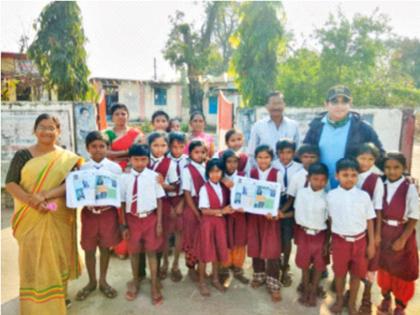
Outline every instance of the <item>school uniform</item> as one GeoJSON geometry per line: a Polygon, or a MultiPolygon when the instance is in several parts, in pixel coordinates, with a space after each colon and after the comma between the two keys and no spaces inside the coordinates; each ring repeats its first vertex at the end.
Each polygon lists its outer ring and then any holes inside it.
{"type": "MultiPolygon", "coordinates": [[[[202,215],[199,229],[195,244],[195,251],[197,254],[199,261],[206,263],[211,262],[225,262],[228,258],[228,249],[225,218],[222,215],[221,217],[208,215],[202,215]]],[[[201,188],[199,194],[199,209],[221,209],[229,203],[229,192],[227,188],[219,183],[215,184],[208,180],[201,188]]]]}
{"type": "MultiPolygon", "coordinates": [[[[118,244],[121,240],[118,225],[118,209],[112,206],[102,206],[98,207],[85,207],[82,209],[81,216],[82,229],[81,234],[81,246],[84,251],[94,251],[98,246],[101,248],[109,248],[118,244]]],[[[91,159],[81,166],[80,170],[103,170],[118,175],[122,175],[122,169],[118,164],[106,158],[105,158],[98,163],[91,159]]]]}
{"type": "Polygon", "coordinates": [[[297,230],[296,237],[297,251],[295,260],[298,267],[302,269],[308,269],[313,262],[315,270],[322,272],[326,270],[327,260],[323,253],[323,249],[326,241],[327,222],[328,216],[326,194],[325,190],[315,191],[309,186],[298,190],[295,201],[295,218],[297,230]]]}
{"type": "MultiPolygon", "coordinates": [[[[248,173],[250,170],[252,166],[252,162],[247,153],[246,152],[238,151],[239,152],[235,152],[239,159],[238,163],[238,167],[237,171],[242,172],[248,173]]],[[[223,155],[223,153],[227,150],[222,150],[224,151],[220,151],[213,156],[213,158],[217,158],[221,159],[223,155]]]]}
{"type": "MultiPolygon", "coordinates": [[[[252,214],[248,214],[247,228],[248,240],[247,238],[248,248],[248,256],[253,258],[254,281],[262,283],[266,282],[268,289],[272,292],[280,291],[279,271],[280,267],[279,263],[279,259],[281,252],[280,229],[277,221],[271,221],[265,218],[265,216],[252,214]],[[267,259],[267,267],[265,261],[267,259]]],[[[281,183],[282,181],[282,174],[276,169],[272,167],[264,171],[257,168],[251,169],[250,174],[251,178],[262,180],[281,183]]]]}
{"type": "Polygon", "coordinates": [[[130,235],[127,246],[130,254],[138,253],[144,250],[152,252],[159,250],[163,242],[163,236],[158,237],[156,232],[157,218],[157,200],[165,197],[165,192],[157,180],[157,173],[147,168],[145,168],[142,172],[138,172],[133,169],[128,173],[121,176],[121,201],[126,203],[125,211],[127,223],[130,235]]]}
{"type": "Polygon", "coordinates": [[[307,175],[308,177],[308,172],[306,169],[302,168],[299,171],[295,172],[288,183],[287,189],[286,191],[287,195],[294,197],[296,197],[297,193],[299,189],[307,186],[308,184],[308,180],[307,175]]]}
{"type": "Polygon", "coordinates": [[[340,186],[330,191],[327,196],[327,205],[329,217],[331,218],[332,243],[331,247],[332,251],[333,265],[333,270],[336,277],[344,277],[348,271],[353,275],[363,279],[366,276],[367,268],[366,248],[367,244],[366,229],[367,231],[367,221],[376,217],[375,213],[368,194],[356,187],[346,190],[340,186]]]}
{"type": "MultiPolygon", "coordinates": [[[[194,250],[194,246],[198,229],[200,223],[195,214],[194,215],[194,210],[189,207],[185,201],[183,216],[183,242],[182,246],[186,256],[186,263],[189,268],[193,268],[197,261],[197,256],[194,250]]],[[[185,191],[189,191],[195,204],[198,208],[199,191],[205,182],[205,166],[194,161],[191,161],[182,171],[182,189],[185,191]]]]}
{"type": "MultiPolygon", "coordinates": [[[[382,206],[384,190],[384,185],[382,180],[379,175],[370,170],[359,174],[358,179],[357,187],[368,193],[371,199],[375,211],[382,211],[382,206]]],[[[375,256],[368,261],[368,271],[373,272],[378,270],[379,265],[380,247],[375,247],[375,256]]],[[[376,226],[376,217],[374,220],[374,226],[376,226]]]]}
{"type": "Polygon", "coordinates": [[[415,288],[415,281],[418,277],[419,267],[419,260],[416,241],[415,230],[409,237],[404,248],[400,251],[392,251],[392,243],[399,238],[405,229],[408,219],[418,220],[420,216],[418,195],[415,186],[403,177],[395,182],[386,181],[384,186],[383,209],[383,222],[381,232],[381,247],[379,268],[378,275],[378,284],[383,293],[392,292],[396,300],[401,301],[405,306],[413,296],[415,288]]]}

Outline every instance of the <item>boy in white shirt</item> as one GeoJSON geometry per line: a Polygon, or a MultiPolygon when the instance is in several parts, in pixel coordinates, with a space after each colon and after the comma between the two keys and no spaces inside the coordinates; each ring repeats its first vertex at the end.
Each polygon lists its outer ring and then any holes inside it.
{"type": "Polygon", "coordinates": [[[344,305],[343,293],[344,289],[346,274],[350,272],[350,291],[348,303],[349,314],[354,315],[358,314],[355,303],[361,279],[366,276],[368,260],[372,258],[375,252],[374,241],[374,226],[373,221],[375,214],[369,195],[356,187],[358,179],[358,165],[356,161],[348,159],[340,159],[336,165],[336,177],[339,182],[339,187],[330,191],[327,196],[327,204],[329,216],[331,221],[333,270],[335,275],[336,291],[336,300],[329,310],[334,313],[341,313],[344,305]]]}
{"type": "Polygon", "coordinates": [[[122,227],[123,233],[123,238],[128,241],[127,246],[131,262],[133,278],[127,285],[126,299],[132,301],[137,297],[139,290],[139,253],[144,250],[148,258],[151,277],[151,286],[152,304],[156,305],[163,303],[163,297],[157,284],[157,266],[156,251],[161,247],[163,242],[162,231],[162,202],[161,198],[165,196],[165,192],[159,183],[157,173],[147,168],[149,161],[150,152],[148,146],[143,144],[135,144],[130,148],[128,152],[132,169],[130,173],[122,175],[121,182],[121,196],[122,206],[125,211],[122,227]]]}
{"type": "Polygon", "coordinates": [[[295,219],[297,226],[295,240],[297,247],[296,260],[296,264],[302,271],[302,280],[303,290],[301,296],[298,301],[303,305],[312,306],[316,306],[317,293],[318,287],[322,272],[326,270],[327,261],[326,257],[328,252],[328,227],[327,223],[328,217],[325,186],[328,180],[328,169],[323,163],[315,163],[310,166],[308,170],[308,186],[299,189],[294,203],[295,219]],[[313,264],[312,280],[309,267],[313,264]]]}

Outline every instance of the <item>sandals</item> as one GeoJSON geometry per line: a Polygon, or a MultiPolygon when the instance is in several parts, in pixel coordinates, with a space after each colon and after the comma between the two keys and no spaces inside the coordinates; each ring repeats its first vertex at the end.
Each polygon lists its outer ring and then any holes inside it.
{"type": "Polygon", "coordinates": [[[383,299],[381,303],[377,308],[378,312],[378,314],[389,314],[391,311],[391,306],[392,302],[391,299],[383,299]]]}
{"type": "Polygon", "coordinates": [[[93,287],[91,287],[88,285],[86,286],[77,292],[75,299],[78,301],[84,301],[90,294],[96,290],[96,285],[93,287]]]}
{"type": "Polygon", "coordinates": [[[132,281],[131,281],[127,283],[127,290],[125,296],[126,300],[131,301],[135,300],[139,292],[139,287],[132,281]]]}
{"type": "Polygon", "coordinates": [[[152,293],[151,292],[152,300],[152,304],[156,306],[159,305],[163,304],[163,300],[164,300],[162,295],[159,293],[156,295],[152,293]]]}
{"type": "Polygon", "coordinates": [[[172,269],[171,272],[170,277],[173,282],[180,282],[182,280],[183,276],[180,270],[181,269],[172,269]]]}
{"type": "Polygon", "coordinates": [[[259,281],[255,279],[254,278],[251,282],[251,287],[255,289],[256,289],[264,285],[264,282],[259,281]]]}
{"type": "Polygon", "coordinates": [[[198,284],[200,294],[204,297],[206,297],[210,296],[210,292],[206,284],[204,283],[199,283],[199,286],[198,284]]]}
{"type": "Polygon", "coordinates": [[[99,286],[99,289],[101,293],[103,293],[104,296],[110,299],[112,299],[116,297],[117,295],[117,291],[113,288],[111,286],[107,285],[108,286],[99,286]]]}

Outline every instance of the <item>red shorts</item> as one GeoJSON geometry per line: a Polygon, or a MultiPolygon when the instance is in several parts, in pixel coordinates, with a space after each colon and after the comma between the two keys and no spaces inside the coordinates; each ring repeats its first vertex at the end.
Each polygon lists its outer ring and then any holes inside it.
{"type": "Polygon", "coordinates": [[[312,263],[316,271],[322,272],[325,271],[327,264],[327,258],[323,255],[323,251],[326,239],[326,232],[322,231],[315,235],[310,235],[305,232],[302,228],[298,227],[296,231],[299,235],[297,242],[297,251],[295,261],[297,266],[302,269],[308,269],[312,263]]]}
{"type": "Polygon", "coordinates": [[[138,253],[142,251],[151,252],[155,252],[162,246],[163,240],[162,236],[158,237],[156,233],[157,217],[156,211],[144,218],[140,218],[131,214],[126,215],[129,233],[129,238],[127,244],[128,253],[133,254],[138,253]]]}
{"type": "Polygon", "coordinates": [[[363,279],[366,275],[368,261],[366,255],[366,237],[363,237],[362,239],[352,242],[347,241],[341,237],[336,234],[332,234],[332,246],[333,270],[336,277],[344,277],[348,271],[352,275],[363,279]]]}
{"type": "Polygon", "coordinates": [[[81,232],[81,246],[84,251],[94,251],[98,246],[101,248],[109,248],[118,244],[121,240],[118,225],[118,218],[117,209],[115,208],[101,212],[100,214],[96,214],[84,207],[81,214],[81,221],[82,225],[81,232]]]}

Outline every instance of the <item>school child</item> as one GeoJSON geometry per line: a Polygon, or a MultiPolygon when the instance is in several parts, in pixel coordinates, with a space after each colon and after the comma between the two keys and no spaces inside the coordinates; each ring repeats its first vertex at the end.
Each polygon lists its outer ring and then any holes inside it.
{"type": "MultiPolygon", "coordinates": [[[[281,172],[283,176],[283,184],[285,188],[281,197],[281,204],[285,205],[288,198],[286,192],[290,179],[303,168],[302,164],[293,160],[295,155],[296,145],[292,140],[285,139],[277,142],[276,147],[277,159],[273,162],[273,166],[281,172]]],[[[281,282],[284,287],[289,287],[292,283],[292,279],[289,272],[289,260],[292,247],[293,230],[294,226],[294,221],[292,213],[288,213],[288,217],[279,221],[281,232],[282,252],[283,256],[282,265],[282,271],[281,282]]],[[[284,213],[293,211],[292,206],[284,213]]]]}
{"type": "Polygon", "coordinates": [[[207,180],[200,190],[199,195],[199,208],[202,214],[198,233],[195,245],[196,251],[199,261],[199,291],[202,296],[209,296],[210,292],[205,282],[206,272],[206,263],[212,263],[212,286],[223,293],[225,289],[219,280],[218,265],[228,259],[228,250],[225,215],[232,213],[232,209],[229,204],[229,190],[221,182],[224,173],[222,163],[220,159],[213,159],[207,162],[205,173],[207,180]]]}
{"type": "Polygon", "coordinates": [[[342,313],[344,301],[343,294],[346,275],[350,272],[350,290],[348,304],[348,310],[350,315],[354,315],[358,314],[356,307],[356,299],[361,279],[365,278],[367,270],[368,260],[373,258],[375,252],[374,241],[374,223],[375,213],[368,193],[357,188],[358,172],[358,165],[356,161],[348,159],[340,159],[336,165],[336,177],[339,183],[339,187],[330,191],[327,196],[327,204],[328,212],[331,223],[332,240],[331,245],[336,291],[336,302],[330,307],[331,313],[342,313]]]}
{"type": "MultiPolygon", "coordinates": [[[[223,285],[229,276],[229,268],[232,269],[234,277],[242,283],[247,284],[249,283],[249,279],[245,277],[243,267],[246,255],[247,234],[246,217],[244,212],[236,209],[234,212],[226,216],[227,231],[229,252],[228,260],[222,266],[218,271],[223,285]]],[[[236,153],[233,150],[229,149],[223,152],[222,158],[222,162],[224,170],[224,177],[222,180],[223,184],[229,189],[233,187],[235,178],[238,176],[246,176],[245,172],[238,171],[239,159],[236,153]]]]}
{"type": "MultiPolygon", "coordinates": [[[[96,268],[96,250],[99,246],[100,254],[100,265],[99,290],[108,298],[115,298],[118,292],[108,284],[106,280],[110,257],[110,248],[118,244],[121,240],[118,225],[118,213],[116,208],[112,206],[103,206],[99,207],[87,206],[82,209],[81,216],[82,229],[81,236],[81,246],[85,253],[85,261],[89,279],[89,283],[77,293],[76,300],[81,301],[85,300],[97,287],[96,268]]],[[[82,165],[81,170],[103,170],[118,175],[122,175],[122,168],[116,163],[106,158],[108,145],[107,141],[101,132],[95,131],[88,133],[86,139],[86,147],[90,157],[89,161],[82,165]]]]}
{"type": "Polygon", "coordinates": [[[375,280],[376,272],[378,270],[379,258],[379,251],[382,216],[381,214],[384,189],[383,181],[379,175],[374,172],[375,162],[379,157],[380,153],[373,143],[364,143],[359,149],[357,153],[356,159],[359,165],[360,174],[359,172],[357,187],[367,192],[371,199],[376,215],[374,222],[375,246],[375,255],[373,259],[369,260],[368,265],[368,272],[366,276],[363,280],[364,288],[361,305],[359,309],[359,314],[361,315],[365,314],[368,315],[372,313],[371,292],[371,287],[375,280]]]}
{"type": "MultiPolygon", "coordinates": [[[[281,282],[285,287],[290,286],[292,282],[289,263],[291,248],[292,246],[291,241],[293,237],[293,228],[294,230],[293,218],[294,214],[293,209],[293,203],[298,190],[303,187],[307,186],[308,182],[307,178],[309,166],[319,160],[319,148],[312,145],[304,144],[297,150],[297,155],[302,164],[298,171],[299,165],[293,167],[290,172],[291,174],[289,177],[289,170],[284,170],[283,181],[286,187],[286,197],[283,197],[282,207],[279,216],[280,222],[286,221],[282,226],[282,245],[286,243],[286,248],[284,251],[283,262],[281,266],[281,282]]],[[[279,151],[283,151],[282,158],[286,163],[290,158],[292,150],[288,149],[278,150],[279,151]]],[[[290,147],[294,144],[279,143],[279,149],[285,147],[290,147]]],[[[280,152],[278,152],[280,158],[280,152]]],[[[284,168],[282,165],[280,168],[284,168]]]]}
{"type": "Polygon", "coordinates": [[[182,170],[181,177],[182,182],[181,183],[184,194],[183,227],[183,235],[182,248],[185,253],[185,258],[189,276],[193,281],[197,281],[197,274],[196,267],[198,260],[196,253],[194,251],[194,246],[201,218],[198,206],[199,191],[205,182],[205,167],[204,160],[206,156],[206,146],[204,142],[200,140],[193,140],[188,146],[190,163],[182,170]]]}
{"type": "Polygon", "coordinates": [[[406,159],[402,153],[388,153],[385,158],[384,170],[386,178],[384,189],[383,207],[382,212],[381,245],[378,275],[378,285],[381,289],[383,299],[377,310],[383,314],[389,314],[391,310],[391,297],[394,296],[396,306],[393,313],[395,315],[401,315],[406,314],[405,310],[408,303],[414,295],[415,289],[415,281],[418,277],[419,267],[419,260],[417,248],[415,227],[420,216],[419,209],[419,197],[414,184],[412,184],[405,178],[403,174],[406,168],[406,159]]]}
{"type": "Polygon", "coordinates": [[[214,137],[210,134],[205,132],[206,122],[205,116],[202,112],[198,111],[194,111],[190,116],[189,124],[191,133],[189,139],[187,146],[184,153],[188,153],[189,144],[194,140],[202,140],[205,144],[207,153],[207,157],[210,158],[214,155],[215,151],[214,137]]]}
{"type": "Polygon", "coordinates": [[[295,239],[297,247],[297,251],[295,260],[297,267],[302,270],[302,278],[301,282],[303,286],[302,292],[298,301],[303,305],[312,306],[316,306],[317,293],[320,280],[322,274],[326,269],[327,262],[325,258],[328,248],[328,228],[327,223],[328,217],[325,186],[328,180],[328,169],[323,163],[313,163],[308,170],[308,186],[299,189],[294,203],[296,226],[296,235],[295,239]],[[313,266],[313,271],[311,276],[310,267],[313,266]]]}
{"type": "Polygon", "coordinates": [[[153,129],[153,131],[157,131],[168,132],[170,131],[169,126],[170,122],[169,124],[170,119],[169,116],[166,112],[162,110],[157,110],[159,111],[155,111],[152,115],[151,121],[153,129]]]}
{"type": "MultiPolygon", "coordinates": [[[[253,214],[248,214],[247,231],[248,256],[252,257],[253,272],[253,278],[250,284],[254,289],[266,284],[273,302],[278,302],[281,300],[280,289],[279,272],[280,266],[279,259],[281,251],[280,230],[278,222],[276,221],[277,217],[269,215],[265,216],[253,214]]],[[[260,145],[255,149],[256,168],[252,168],[249,175],[253,179],[282,183],[282,173],[271,166],[274,155],[273,150],[267,145],[260,145]]]]}
{"type": "Polygon", "coordinates": [[[125,296],[128,301],[132,301],[137,297],[140,287],[139,283],[140,279],[139,272],[139,252],[145,251],[148,259],[151,281],[151,296],[153,305],[157,305],[163,303],[163,298],[158,285],[158,278],[157,271],[158,267],[156,253],[161,247],[163,243],[162,230],[162,198],[166,195],[158,179],[158,174],[147,167],[150,161],[150,152],[148,146],[143,144],[135,144],[130,148],[128,152],[132,169],[130,173],[121,175],[121,200],[125,213],[121,227],[123,237],[127,242],[128,251],[130,256],[132,271],[132,280],[127,283],[127,291],[125,296]]]}
{"type": "MultiPolygon", "coordinates": [[[[248,154],[243,151],[244,137],[242,132],[236,129],[231,129],[226,132],[225,137],[225,141],[227,148],[233,150],[238,157],[239,158],[238,171],[248,173],[251,168],[252,163],[250,158],[248,158],[248,154]]],[[[225,151],[220,151],[214,155],[214,158],[222,158],[222,156],[225,151]]]]}
{"type": "MultiPolygon", "coordinates": [[[[150,163],[148,167],[159,174],[158,180],[166,193],[173,192],[177,189],[176,184],[179,179],[176,168],[176,164],[170,158],[166,156],[168,149],[168,140],[166,134],[161,131],[151,133],[148,137],[148,143],[150,150],[150,163]]],[[[159,279],[163,280],[167,278],[168,264],[169,264],[168,259],[169,239],[171,235],[170,227],[171,223],[171,205],[168,197],[166,195],[162,200],[162,222],[164,242],[163,245],[162,250],[158,252],[157,256],[158,262],[159,279]],[[163,264],[160,262],[163,256],[163,264]]]]}
{"type": "Polygon", "coordinates": [[[172,265],[170,277],[172,281],[177,282],[181,281],[183,276],[179,268],[179,258],[182,247],[183,212],[184,204],[183,191],[181,185],[181,171],[185,168],[188,163],[188,156],[183,153],[186,142],[186,138],[185,134],[177,132],[171,132],[169,135],[169,151],[168,156],[176,166],[176,171],[178,176],[178,180],[175,191],[168,191],[167,194],[171,209],[170,223],[168,232],[175,235],[175,244],[174,259],[172,265]]]}
{"type": "Polygon", "coordinates": [[[179,118],[175,117],[176,118],[171,118],[169,122],[169,131],[172,132],[181,132],[181,120],[179,118]]]}

